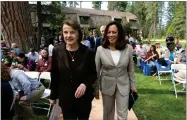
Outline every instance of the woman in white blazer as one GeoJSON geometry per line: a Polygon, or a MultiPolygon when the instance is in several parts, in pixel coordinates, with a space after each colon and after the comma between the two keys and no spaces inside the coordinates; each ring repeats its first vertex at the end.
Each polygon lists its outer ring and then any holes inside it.
{"type": "MultiPolygon", "coordinates": [[[[131,89],[132,92],[136,92],[136,86],[134,69],[133,58],[133,50],[131,46],[125,41],[125,36],[124,31],[122,25],[114,21],[107,25],[105,30],[104,37],[103,45],[98,47],[95,59],[98,76],[99,79],[96,82],[97,88],[100,86],[101,94],[102,92],[103,106],[103,120],[114,120],[115,106],[115,100],[116,102],[117,114],[118,120],[127,120],[129,95],[131,89]]],[[[100,90],[96,89],[97,93],[100,90]]]]}

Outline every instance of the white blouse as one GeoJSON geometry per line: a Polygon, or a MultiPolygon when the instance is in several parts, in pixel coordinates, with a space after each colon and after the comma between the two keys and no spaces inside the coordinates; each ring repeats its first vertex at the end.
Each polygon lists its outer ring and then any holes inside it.
{"type": "Polygon", "coordinates": [[[110,50],[113,60],[116,66],[117,66],[120,58],[121,52],[119,50],[113,51],[110,50]]]}

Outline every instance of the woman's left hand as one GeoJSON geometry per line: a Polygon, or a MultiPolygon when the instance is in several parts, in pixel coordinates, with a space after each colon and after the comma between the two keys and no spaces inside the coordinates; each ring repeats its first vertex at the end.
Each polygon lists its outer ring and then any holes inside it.
{"type": "Polygon", "coordinates": [[[131,92],[137,92],[137,90],[135,89],[131,89],[131,92]]]}
{"type": "Polygon", "coordinates": [[[27,100],[26,97],[27,96],[23,96],[19,99],[23,101],[27,100]]]}
{"type": "Polygon", "coordinates": [[[85,84],[81,83],[83,84],[80,84],[80,85],[77,89],[75,93],[75,97],[78,98],[79,98],[84,95],[85,91],[86,91],[86,87],[85,84]]]}

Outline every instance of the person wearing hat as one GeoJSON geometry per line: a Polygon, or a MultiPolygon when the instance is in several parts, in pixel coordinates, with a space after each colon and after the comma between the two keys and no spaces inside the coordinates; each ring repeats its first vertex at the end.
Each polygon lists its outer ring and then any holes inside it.
{"type": "Polygon", "coordinates": [[[24,53],[20,53],[17,57],[17,58],[19,62],[20,63],[16,66],[20,69],[26,71],[35,71],[36,64],[35,63],[32,59],[27,58],[24,53]]]}

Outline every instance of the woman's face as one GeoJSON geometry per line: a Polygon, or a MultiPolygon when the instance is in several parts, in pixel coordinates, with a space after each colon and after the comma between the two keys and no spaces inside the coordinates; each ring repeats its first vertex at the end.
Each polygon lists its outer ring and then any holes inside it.
{"type": "Polygon", "coordinates": [[[46,50],[42,50],[41,53],[42,58],[43,57],[47,57],[48,55],[47,51],[46,50]]]}
{"type": "Polygon", "coordinates": [[[150,50],[151,48],[151,52],[152,51],[155,49],[151,46],[150,50]]]}
{"type": "Polygon", "coordinates": [[[107,37],[110,43],[115,44],[118,38],[118,30],[116,26],[117,25],[111,25],[111,27],[110,25],[107,33],[107,37]]]}
{"type": "Polygon", "coordinates": [[[79,37],[78,31],[73,29],[72,27],[65,24],[63,26],[63,32],[64,42],[65,40],[66,44],[71,45],[76,44],[77,41],[79,37]]]}

